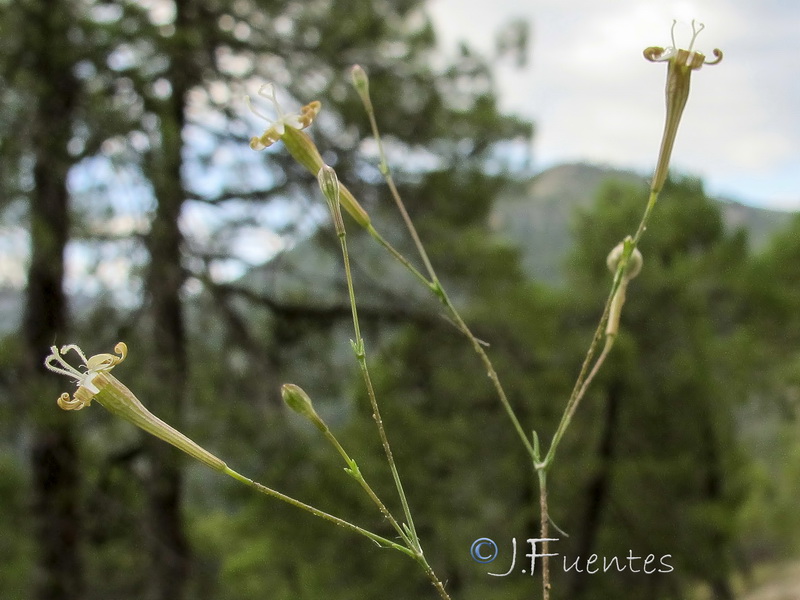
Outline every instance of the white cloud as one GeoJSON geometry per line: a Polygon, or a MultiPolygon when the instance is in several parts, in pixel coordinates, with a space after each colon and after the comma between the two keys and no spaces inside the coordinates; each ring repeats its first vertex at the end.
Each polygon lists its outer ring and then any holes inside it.
{"type": "Polygon", "coordinates": [[[593,0],[546,0],[522,4],[514,0],[431,0],[430,9],[443,44],[447,47],[462,39],[481,50],[491,51],[496,28],[513,18],[526,17],[532,24],[532,62],[525,72],[502,68],[497,76],[504,108],[532,117],[538,125],[534,159],[542,166],[561,161],[588,160],[644,170],[653,167],[663,121],[666,66],[647,63],[640,54],[647,45],[670,45],[670,26],[673,18],[683,21],[674,31],[679,46],[692,37],[688,24],[694,18],[707,24],[695,47],[708,55],[717,46],[726,53],[722,64],[693,73],[692,91],[674,153],[674,167],[705,177],[712,192],[733,195],[745,201],[800,209],[800,171],[786,166],[800,164],[800,64],[797,60],[800,25],[800,3],[771,0],[755,3],[748,0],[662,1],[622,0],[600,3],[593,0]]]}

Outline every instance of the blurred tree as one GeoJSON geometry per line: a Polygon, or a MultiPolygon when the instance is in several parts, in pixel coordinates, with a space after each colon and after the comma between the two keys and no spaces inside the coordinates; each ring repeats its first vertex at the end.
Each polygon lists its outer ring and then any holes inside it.
{"type": "MultiPolygon", "coordinates": [[[[15,82],[13,99],[4,110],[17,109],[35,142],[49,153],[33,155],[32,261],[26,324],[31,365],[40,368],[42,356],[55,337],[64,338],[63,254],[69,224],[67,175],[80,162],[82,176],[74,179],[80,248],[91,251],[96,240],[118,243],[135,268],[141,228],[127,225],[114,234],[112,226],[121,209],[119,173],[135,175],[138,209],[148,211],[147,311],[134,312],[115,328],[113,309],[93,312],[92,336],[105,338],[126,330],[132,340],[147,331],[139,352],[148,355],[140,388],[157,413],[180,426],[190,376],[204,383],[197,396],[228,400],[251,388],[264,398],[264,364],[287,362],[281,343],[295,337],[298,322],[318,323],[319,316],[347,317],[346,303],[330,313],[305,300],[297,304],[223,288],[216,272],[241,250],[240,227],[266,224],[251,200],[279,208],[269,226],[305,235],[318,219],[304,199],[316,197],[316,181],[286,157],[279,145],[263,159],[245,148],[248,136],[264,126],[236,119],[241,111],[230,100],[270,79],[282,95],[302,101],[321,98],[327,107],[312,132],[326,158],[373,211],[386,196],[370,187],[378,178],[369,143],[362,148],[355,124],[366,124],[359,103],[349,89],[344,68],[359,61],[371,71],[375,101],[400,183],[411,194],[413,211],[420,213],[452,183],[459,189],[477,185],[484,208],[503,178],[492,179],[493,188],[479,185],[485,165],[503,170],[496,145],[509,141],[526,145],[531,125],[499,114],[494,100],[491,75],[483,60],[464,49],[443,72],[431,69],[435,39],[422,2],[294,2],[286,1],[70,2],[66,0],[50,5],[32,2],[2,3],[4,29],[25,35],[4,37],[3,43],[13,49],[4,65],[4,80],[15,82]],[[205,362],[194,373],[188,369],[184,295],[187,276],[210,287],[209,312],[222,316],[228,348],[217,359],[223,368],[213,380],[205,362]],[[222,388],[226,395],[212,391],[228,380],[236,356],[253,366],[255,357],[268,359],[246,370],[247,387],[222,388]],[[209,239],[184,224],[190,212],[218,225],[209,239]],[[269,308],[270,317],[256,316],[242,298],[269,308]],[[38,209],[49,231],[39,237],[38,209]],[[36,194],[47,192],[50,204],[36,204],[36,194]],[[454,163],[460,168],[452,177],[447,172],[454,163]],[[299,205],[304,209],[293,214],[286,207],[299,205]]],[[[93,527],[92,547],[104,549],[127,569],[141,564],[131,553],[109,543],[109,537],[124,532],[130,515],[120,515],[113,502],[130,501],[136,505],[135,483],[143,479],[149,498],[149,527],[128,527],[130,539],[150,541],[153,566],[137,577],[92,577],[85,597],[108,595],[103,588],[140,596],[145,580],[152,598],[179,598],[186,595],[190,555],[181,524],[181,473],[173,451],[159,444],[147,444],[147,469],[134,469],[143,455],[136,446],[91,444],[109,455],[83,464],[98,469],[91,473],[93,506],[121,518],[110,533],[93,527]],[[114,492],[112,481],[126,489],[114,492]]],[[[63,465],[65,494],[41,495],[44,503],[62,501],[64,534],[40,539],[60,585],[75,590],[82,576],[78,565],[77,472],[74,458],[63,465]]],[[[206,415],[213,422],[232,423],[217,432],[225,443],[237,424],[245,423],[257,442],[236,441],[239,448],[280,447],[286,435],[253,427],[252,404],[214,402],[206,415]]],[[[42,490],[59,471],[48,471],[39,459],[42,490]]],[[[129,303],[137,287],[129,282],[122,295],[129,303]]],[[[276,478],[291,477],[291,466],[279,466],[276,478]]],[[[92,558],[92,568],[115,565],[92,558]]],[[[75,457],[67,444],[58,457],[75,457]]],[[[60,413],[47,407],[48,418],[60,419],[60,413]]],[[[126,441],[107,432],[105,441],[126,441]]],[[[206,342],[204,330],[193,335],[206,342]]]]}
{"type": "MultiPolygon", "coordinates": [[[[725,600],[733,597],[730,581],[738,511],[741,503],[742,451],[733,418],[746,395],[746,349],[736,341],[744,313],[744,302],[737,292],[748,260],[744,235],[725,233],[719,211],[695,180],[686,179],[669,183],[641,245],[644,261],[643,273],[630,285],[619,341],[587,399],[555,478],[569,498],[573,516],[560,522],[574,534],[563,547],[572,560],[580,555],[584,573],[572,570],[563,598],[588,599],[615,597],[682,598],[696,582],[706,582],[714,599],[725,600]],[[606,576],[587,574],[584,563],[591,553],[603,557],[620,556],[624,566],[630,549],[635,556],[655,554],[655,569],[664,568],[657,562],[666,554],[675,572],[643,574],[613,572],[606,576]]],[[[637,225],[642,209],[643,189],[611,183],[602,191],[595,207],[579,218],[571,290],[575,290],[574,319],[589,326],[595,318],[610,279],[605,263],[606,252],[637,225]]]]}
{"type": "MultiPolygon", "coordinates": [[[[179,222],[187,191],[182,178],[184,171],[184,133],[189,92],[202,83],[203,72],[197,54],[197,43],[202,22],[198,14],[199,5],[192,0],[174,0],[170,35],[158,39],[165,59],[162,74],[165,90],[159,92],[157,82],[147,81],[148,88],[142,90],[146,114],[156,117],[157,129],[151,132],[152,143],[144,156],[144,174],[152,185],[156,206],[151,222],[147,243],[150,256],[146,286],[152,322],[152,332],[148,351],[151,378],[145,389],[155,397],[161,398],[157,408],[164,419],[180,427],[186,402],[187,364],[185,322],[180,294],[185,278],[181,255],[183,240],[179,222]]],[[[178,453],[158,440],[149,437],[145,440],[151,469],[147,480],[151,575],[149,579],[149,597],[155,600],[181,600],[186,597],[191,558],[182,520],[182,477],[178,453]]]]}
{"type": "MultiPolygon", "coordinates": [[[[9,103],[4,111],[4,127],[15,130],[14,136],[3,141],[4,174],[12,181],[22,182],[23,156],[28,160],[30,181],[25,191],[29,202],[30,259],[21,333],[20,397],[37,396],[42,392],[53,399],[57,396],[54,386],[44,384],[40,378],[44,371],[43,360],[51,343],[64,340],[67,329],[67,308],[64,290],[64,253],[69,231],[67,173],[77,160],[69,150],[79,94],[79,84],[71,69],[75,56],[69,30],[77,12],[73,3],[18,2],[13,5],[4,2],[0,7],[0,21],[5,32],[4,46],[8,53],[3,64],[3,80],[9,86],[3,93],[9,103]]],[[[33,491],[32,511],[35,520],[36,560],[32,597],[42,600],[73,600],[82,596],[84,584],[81,553],[80,482],[77,460],[77,449],[68,417],[50,405],[31,410],[33,429],[30,454],[33,491]]],[[[20,191],[6,181],[3,188],[20,191]]]]}
{"type": "Polygon", "coordinates": [[[795,506],[799,491],[797,474],[800,467],[800,444],[797,433],[797,423],[800,412],[800,300],[800,237],[800,219],[796,215],[789,226],[778,234],[750,266],[742,287],[748,302],[748,317],[753,325],[747,340],[753,349],[750,360],[754,367],[754,386],[757,391],[752,397],[744,422],[745,435],[757,462],[754,477],[759,484],[756,496],[749,505],[746,521],[749,544],[742,551],[751,562],[782,560],[800,551],[800,523],[795,506]]]}
{"type": "MultiPolygon", "coordinates": [[[[419,155],[423,163],[400,164],[398,171],[415,180],[424,172],[460,160],[474,173],[490,157],[494,143],[513,135],[526,136],[531,132],[528,124],[498,115],[490,90],[491,76],[482,61],[466,52],[438,83],[428,65],[434,37],[418,2],[336,2],[332,3],[238,2],[232,5],[187,0],[176,4],[167,18],[152,10],[146,15],[154,29],[144,25],[138,35],[151,34],[148,61],[141,55],[121,72],[134,76],[135,88],[143,101],[143,124],[151,123],[142,171],[152,185],[156,207],[149,236],[150,266],[147,284],[154,328],[150,392],[162,399],[156,410],[173,423],[180,423],[186,378],[186,352],[180,297],[185,264],[200,264],[210,270],[195,273],[207,285],[214,286],[213,265],[229,259],[232,248],[183,243],[179,222],[186,198],[213,206],[260,197],[261,201],[308,193],[316,182],[283,154],[270,153],[265,184],[259,187],[220,171],[221,185],[209,186],[188,175],[201,165],[214,167],[222,148],[242,143],[242,136],[219,130],[216,114],[231,116],[230,93],[242,82],[272,79],[297,99],[325,98],[326,112],[313,132],[327,159],[352,181],[357,164],[354,153],[358,139],[349,127],[356,118],[363,122],[358,104],[343,80],[343,71],[356,59],[373,66],[377,102],[390,96],[405,99],[382,119],[394,150],[419,155]],[[202,258],[202,264],[185,260],[186,251],[202,258]],[[430,132],[421,126],[435,124],[430,132]]],[[[183,592],[188,554],[180,527],[180,477],[172,450],[152,445],[150,487],[153,546],[155,598],[179,598],[183,592]]],[[[236,218],[229,239],[236,240],[236,218]]],[[[355,178],[352,189],[365,189],[355,178]]],[[[230,324],[232,312],[222,313],[230,324]]],[[[236,165],[225,165],[235,173],[236,165]]]]}

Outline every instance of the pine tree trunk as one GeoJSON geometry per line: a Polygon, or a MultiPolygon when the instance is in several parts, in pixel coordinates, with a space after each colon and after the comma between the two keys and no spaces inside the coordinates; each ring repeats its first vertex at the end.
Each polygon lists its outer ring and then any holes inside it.
{"type": "MultiPolygon", "coordinates": [[[[612,468],[615,457],[615,439],[618,433],[619,423],[619,408],[621,392],[621,383],[615,379],[609,386],[606,401],[604,424],[598,452],[599,465],[588,485],[585,497],[587,498],[585,510],[581,525],[575,554],[584,558],[593,553],[602,521],[603,513],[606,508],[612,468]]],[[[568,597],[577,600],[583,596],[592,579],[590,574],[576,572],[571,579],[568,597]]]]}
{"type": "MultiPolygon", "coordinates": [[[[169,50],[170,59],[169,79],[173,89],[170,97],[158,103],[161,144],[149,156],[148,173],[154,189],[157,205],[149,236],[150,266],[147,284],[152,320],[152,382],[156,387],[153,395],[154,409],[168,422],[179,428],[186,395],[187,373],[186,336],[180,294],[184,279],[181,257],[182,235],[179,226],[179,219],[186,192],[182,180],[182,134],[185,123],[185,105],[188,92],[200,79],[189,43],[191,38],[189,18],[190,6],[187,0],[175,2],[176,8],[174,43],[169,50]]],[[[149,513],[149,537],[153,542],[151,549],[152,569],[149,580],[151,600],[181,600],[186,597],[191,564],[191,554],[186,538],[182,516],[182,476],[177,452],[159,440],[151,439],[147,442],[151,467],[147,488],[149,513]]]]}
{"type": "Polygon", "coordinates": [[[33,595],[38,600],[77,600],[83,596],[83,580],[80,544],[82,531],[79,510],[80,479],[77,462],[77,448],[70,429],[71,419],[55,406],[56,388],[51,375],[44,370],[43,361],[50,345],[66,341],[67,310],[63,287],[64,269],[64,253],[69,230],[67,174],[73,162],[66,149],[71,135],[72,115],[77,101],[78,85],[72,74],[68,49],[67,29],[71,20],[67,2],[28,2],[27,36],[36,105],[32,117],[32,149],[35,162],[33,172],[34,188],[30,195],[30,226],[31,256],[21,337],[24,342],[24,380],[30,384],[26,390],[31,402],[33,419],[33,437],[31,445],[32,507],[35,525],[36,565],[33,595]]]}

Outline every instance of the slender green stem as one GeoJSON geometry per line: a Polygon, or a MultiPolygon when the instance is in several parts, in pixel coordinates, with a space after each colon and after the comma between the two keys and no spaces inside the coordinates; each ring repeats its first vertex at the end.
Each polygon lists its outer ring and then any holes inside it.
{"type": "Polygon", "coordinates": [[[514,428],[532,460],[536,462],[536,454],[533,447],[511,405],[491,360],[488,356],[479,340],[472,332],[452,302],[444,289],[440,287],[441,296],[445,305],[453,318],[457,327],[468,339],[474,350],[479,357],[487,371],[488,376],[514,428]]]}
{"type": "Polygon", "coordinates": [[[429,280],[413,266],[409,260],[396,249],[371,225],[370,225],[367,230],[372,237],[382,246],[397,260],[428,288],[436,293],[436,286],[433,282],[429,280]]]}
{"type": "MultiPolygon", "coordinates": [[[[367,364],[365,346],[361,333],[348,250],[346,240],[346,230],[341,215],[341,206],[339,200],[340,185],[333,169],[323,166],[318,175],[320,187],[327,200],[341,247],[355,334],[355,340],[351,342],[357,358],[373,411],[373,415],[402,506],[406,522],[402,527],[397,521],[364,478],[359,468],[326,425],[320,421],[321,429],[328,440],[342,456],[348,466],[347,472],[356,479],[370,498],[397,532],[414,559],[422,568],[443,600],[451,600],[444,586],[425,559],[398,471],[383,423],[367,364]]],[[[398,252],[383,239],[384,245],[430,288],[430,283],[398,252]]],[[[382,239],[370,224],[368,228],[375,239],[382,239]]]]}
{"type": "Polygon", "coordinates": [[[373,108],[371,102],[365,103],[365,105],[373,135],[376,141],[378,147],[380,159],[380,170],[390,190],[393,199],[414,242],[414,243],[432,282],[437,283],[437,278],[435,272],[415,227],[408,213],[393,179],[385,153],[380,133],[373,108]]]}
{"type": "Polygon", "coordinates": [[[363,339],[361,336],[351,271],[345,232],[343,228],[339,234],[354,324],[355,340],[354,347],[361,372],[368,394],[378,432],[401,503],[406,522],[409,529],[408,533],[414,549],[421,554],[421,548],[407,499],[402,484],[383,422],[366,360],[366,353],[363,339]]]}
{"type": "Polygon", "coordinates": [[[654,190],[651,189],[645,211],[633,239],[633,246],[631,250],[636,247],[645,231],[652,212],[657,202],[660,191],[654,190]]]}
{"type": "Polygon", "coordinates": [[[540,531],[540,537],[542,541],[542,580],[543,600],[549,600],[551,587],[550,579],[549,560],[549,521],[548,499],[547,492],[547,469],[537,469],[539,487],[541,520],[540,531]]]}
{"type": "Polygon", "coordinates": [[[408,261],[393,248],[373,229],[373,237],[428,286],[439,298],[448,310],[458,328],[467,338],[486,369],[493,386],[517,434],[531,457],[535,461],[533,448],[510,403],[491,360],[450,299],[439,279],[396,186],[386,158],[380,133],[371,102],[365,100],[364,105],[370,122],[371,128],[379,150],[380,164],[379,168],[390,190],[393,199],[412,239],[428,274],[430,281],[419,273],[408,261]]]}
{"type": "Polygon", "coordinates": [[[360,325],[358,315],[349,257],[346,241],[346,234],[343,228],[338,235],[344,259],[344,264],[350,304],[354,329],[355,340],[357,345],[361,350],[356,352],[359,357],[363,352],[363,340],[360,331],[360,325]]]}
{"type": "Polygon", "coordinates": [[[601,318],[595,331],[593,337],[558,427],[543,461],[537,464],[537,468],[549,468],[554,459],[556,450],[571,421],[578,404],[587,390],[590,383],[599,370],[613,345],[614,337],[608,337],[600,356],[597,361],[593,363],[600,341],[604,338],[604,332],[613,299],[622,282],[622,277],[631,254],[638,244],[646,229],[660,192],[651,190],[645,210],[634,237],[629,245],[618,266],[601,318]]]}
{"type": "MultiPolygon", "coordinates": [[[[608,336],[602,352],[586,376],[582,370],[579,376],[579,381],[568,401],[547,453],[543,461],[537,464],[537,469],[548,470],[554,459],[556,450],[572,419],[582,398],[607,357],[615,340],[615,336],[608,336]]],[[[594,339],[587,357],[593,358],[595,345],[594,339]]],[[[600,327],[601,335],[604,328],[600,327]]]]}
{"type": "Polygon", "coordinates": [[[435,293],[445,306],[452,317],[457,327],[468,339],[474,350],[482,362],[500,400],[520,439],[531,457],[533,457],[533,448],[510,403],[491,360],[483,348],[479,339],[474,335],[445,291],[432,266],[430,266],[433,282],[429,280],[411,265],[409,261],[395,249],[374,228],[370,227],[370,234],[413,274],[435,293]]]}
{"type": "Polygon", "coordinates": [[[261,484],[227,467],[222,472],[236,480],[256,490],[261,493],[278,499],[303,510],[343,528],[368,538],[381,547],[394,549],[408,556],[417,562],[431,581],[442,600],[451,600],[442,583],[428,563],[420,549],[403,546],[345,520],[325,512],[261,484]]]}
{"type": "Polygon", "coordinates": [[[346,233],[342,227],[339,234],[354,324],[355,337],[354,348],[370,401],[374,419],[401,503],[408,528],[408,532],[403,530],[357,469],[353,470],[354,463],[331,433],[329,439],[350,466],[350,470],[373,501],[407,544],[415,559],[421,567],[443,600],[450,600],[450,596],[445,589],[443,584],[425,558],[412,516],[382,419],[367,363],[364,342],[361,336],[349,258],[346,241],[346,233]]]}
{"type": "Polygon", "coordinates": [[[380,546],[397,550],[417,560],[416,554],[410,549],[338,517],[327,513],[250,479],[227,467],[221,472],[249,486],[266,495],[276,498],[350,531],[357,533],[368,538],[380,546]]]}
{"type": "Polygon", "coordinates": [[[384,517],[397,532],[406,545],[413,549],[412,541],[366,480],[355,462],[349,455],[331,431],[327,427],[323,433],[326,438],[335,448],[345,461],[348,466],[347,471],[359,484],[371,500],[378,508],[384,517]]]}

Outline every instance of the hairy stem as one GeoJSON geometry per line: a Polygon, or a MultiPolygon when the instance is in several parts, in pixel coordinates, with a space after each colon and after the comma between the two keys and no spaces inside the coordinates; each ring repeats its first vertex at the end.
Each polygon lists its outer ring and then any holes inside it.
{"type": "MultiPolygon", "coordinates": [[[[404,515],[409,529],[408,534],[414,550],[421,554],[420,544],[411,513],[383,422],[366,360],[366,353],[363,339],[361,335],[349,257],[346,241],[346,234],[343,227],[339,234],[343,257],[356,338],[353,345],[371,405],[373,416],[387,460],[401,503],[404,515]]],[[[405,533],[400,534],[405,538],[405,533]]]]}
{"type": "Polygon", "coordinates": [[[327,427],[324,432],[324,436],[334,447],[342,457],[347,465],[347,473],[356,480],[371,500],[378,508],[381,513],[408,546],[413,547],[411,540],[392,514],[366,480],[355,462],[349,455],[331,431],[327,427]]]}
{"type": "Polygon", "coordinates": [[[418,252],[428,274],[429,280],[421,274],[400,254],[372,228],[370,232],[376,240],[434,292],[447,309],[459,330],[465,335],[486,369],[493,386],[518,436],[534,462],[535,458],[533,448],[510,403],[492,362],[483,348],[481,343],[472,332],[448,296],[438,277],[414,224],[410,217],[392,176],[385,154],[381,137],[371,102],[362,97],[370,123],[373,135],[378,147],[380,158],[379,168],[391,193],[392,197],[418,252]]]}
{"type": "Polygon", "coordinates": [[[542,562],[542,592],[543,600],[549,600],[551,587],[549,564],[549,516],[547,490],[547,469],[538,469],[537,471],[539,486],[541,523],[540,530],[542,562]]]}
{"type": "Polygon", "coordinates": [[[417,560],[412,550],[338,517],[332,515],[261,484],[227,467],[221,472],[255,489],[261,493],[278,499],[350,531],[366,537],[382,547],[395,549],[417,560]]]}
{"type": "Polygon", "coordinates": [[[379,435],[401,503],[407,526],[407,531],[401,527],[364,479],[353,462],[335,438],[330,438],[350,466],[350,471],[406,543],[414,558],[424,571],[438,593],[443,600],[451,600],[443,584],[425,558],[421,546],[393,454],[383,422],[366,360],[366,353],[363,339],[361,336],[356,303],[345,230],[342,226],[338,232],[341,246],[354,324],[355,340],[353,345],[368,395],[379,435]]]}

